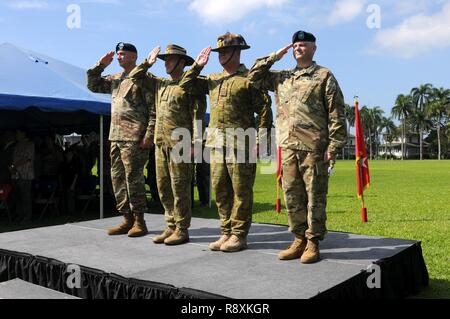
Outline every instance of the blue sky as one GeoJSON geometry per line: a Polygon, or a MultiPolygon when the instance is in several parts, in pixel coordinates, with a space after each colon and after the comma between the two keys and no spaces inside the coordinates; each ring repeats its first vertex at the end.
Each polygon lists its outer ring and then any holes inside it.
{"type": "MultiPolygon", "coordinates": [[[[0,0],[0,43],[7,42],[51,56],[84,68],[90,67],[105,53],[113,49],[118,41],[131,42],[138,46],[141,61],[154,46],[160,45],[164,48],[168,43],[175,43],[187,48],[189,54],[195,58],[203,47],[215,45],[217,36],[228,31],[242,34],[252,48],[242,53],[242,61],[250,68],[256,58],[266,55],[289,43],[293,33],[301,29],[314,33],[318,39],[317,63],[330,68],[338,79],[347,103],[352,103],[354,95],[359,95],[361,105],[379,106],[388,113],[399,93],[408,93],[412,87],[428,82],[437,86],[450,87],[450,0],[381,0],[377,1],[355,0],[319,1],[283,0],[175,0],[171,1],[115,0],[81,0],[77,1],[35,0],[0,0]],[[69,10],[74,3],[80,10],[80,28],[68,28],[67,21],[73,12],[69,10]]],[[[289,55],[275,65],[274,69],[292,68],[296,62],[289,55]]],[[[208,73],[222,70],[213,52],[212,57],[204,72],[208,73]]],[[[163,63],[159,63],[151,69],[156,75],[165,76],[163,63]]],[[[107,71],[111,73],[120,71],[115,61],[107,71]]]]}

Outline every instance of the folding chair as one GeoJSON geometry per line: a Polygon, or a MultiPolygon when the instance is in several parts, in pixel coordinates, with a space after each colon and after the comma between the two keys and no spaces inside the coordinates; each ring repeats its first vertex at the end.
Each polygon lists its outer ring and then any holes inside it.
{"type": "Polygon", "coordinates": [[[8,219],[11,224],[11,220],[12,222],[11,213],[8,204],[8,199],[12,189],[12,186],[8,184],[1,184],[0,187],[0,210],[6,211],[8,215],[8,219]]]}
{"type": "Polygon", "coordinates": [[[55,214],[59,216],[58,202],[59,204],[59,197],[56,196],[58,185],[57,181],[33,181],[33,189],[35,196],[33,203],[44,206],[41,212],[39,219],[41,220],[49,208],[53,208],[55,214]]]}
{"type": "Polygon", "coordinates": [[[78,179],[78,183],[77,186],[79,194],[77,196],[77,200],[83,201],[87,201],[86,202],[83,208],[81,215],[84,215],[88,208],[92,200],[97,198],[98,197],[97,190],[97,186],[99,183],[99,178],[96,176],[88,176],[90,177],[78,179]]]}

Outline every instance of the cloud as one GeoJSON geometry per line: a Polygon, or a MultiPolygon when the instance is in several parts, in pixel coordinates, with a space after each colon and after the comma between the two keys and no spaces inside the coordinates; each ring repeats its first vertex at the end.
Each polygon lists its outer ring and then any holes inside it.
{"type": "Polygon", "coordinates": [[[385,29],[378,31],[373,41],[373,46],[368,53],[389,53],[404,58],[411,58],[438,48],[444,48],[450,46],[450,3],[446,3],[440,12],[430,15],[419,14],[406,19],[400,24],[392,28],[385,29]]]}
{"type": "Polygon", "coordinates": [[[215,0],[193,0],[189,5],[189,10],[196,12],[201,17],[205,23],[219,24],[226,23],[235,22],[240,20],[251,12],[264,8],[269,9],[280,7],[284,4],[288,3],[291,0],[215,0]]]}
{"type": "Polygon", "coordinates": [[[432,3],[432,1],[428,0],[417,0],[413,1],[409,0],[397,0],[394,6],[395,13],[399,15],[407,15],[412,14],[418,12],[423,12],[427,10],[432,3]]]}
{"type": "Polygon", "coordinates": [[[350,22],[354,19],[363,11],[366,0],[338,0],[335,4],[328,17],[327,22],[329,25],[333,26],[338,24],[350,22]]]}
{"type": "Polygon", "coordinates": [[[121,0],[78,0],[77,3],[94,4],[104,4],[119,5],[121,4],[121,0]]]}
{"type": "Polygon", "coordinates": [[[16,1],[8,2],[7,5],[11,8],[19,10],[27,10],[44,9],[48,7],[49,5],[47,1],[35,0],[31,0],[27,1],[16,1]]]}

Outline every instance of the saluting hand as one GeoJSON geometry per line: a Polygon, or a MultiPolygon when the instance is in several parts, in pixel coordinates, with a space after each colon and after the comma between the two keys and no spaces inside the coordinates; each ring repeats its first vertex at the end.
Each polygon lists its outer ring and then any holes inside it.
{"type": "Polygon", "coordinates": [[[293,47],[293,44],[290,44],[280,49],[276,52],[277,58],[279,60],[283,58],[285,54],[289,51],[289,49],[293,47]]]}
{"type": "Polygon", "coordinates": [[[110,65],[112,63],[115,53],[114,51],[110,51],[110,52],[104,55],[99,61],[99,63],[106,67],[110,65]]]}
{"type": "Polygon", "coordinates": [[[196,60],[196,63],[200,66],[205,66],[208,62],[211,50],[211,49],[210,45],[209,47],[203,49],[198,56],[196,60]]]}
{"type": "Polygon", "coordinates": [[[153,64],[156,62],[158,54],[160,53],[160,46],[157,46],[150,52],[147,58],[148,63],[153,64]]]}

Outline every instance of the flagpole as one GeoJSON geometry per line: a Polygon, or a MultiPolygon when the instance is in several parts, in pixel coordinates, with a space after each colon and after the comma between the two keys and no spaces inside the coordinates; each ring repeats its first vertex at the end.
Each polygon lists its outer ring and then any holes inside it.
{"type": "Polygon", "coordinates": [[[282,152],[281,147],[278,147],[277,158],[277,169],[276,186],[277,194],[276,203],[276,207],[275,209],[277,213],[280,213],[281,211],[281,201],[280,190],[281,170],[281,160],[282,152]]]}
{"type": "MultiPolygon", "coordinates": [[[[367,214],[367,210],[365,206],[364,197],[364,189],[361,189],[361,200],[362,204],[361,213],[362,221],[363,223],[367,223],[368,221],[367,214]]],[[[359,168],[360,172],[360,177],[361,185],[363,185],[363,177],[362,166],[361,164],[359,168]]]]}
{"type": "MultiPolygon", "coordinates": [[[[358,165],[359,173],[359,182],[361,189],[361,195],[360,195],[362,206],[361,210],[361,214],[362,222],[363,224],[368,222],[367,214],[367,210],[365,206],[364,197],[364,181],[363,177],[364,171],[363,173],[364,158],[359,158],[357,165],[358,165]]],[[[355,111],[358,111],[358,115],[359,113],[359,100],[358,96],[355,96],[355,111]]],[[[360,154],[356,154],[357,158],[360,154]]]]}

